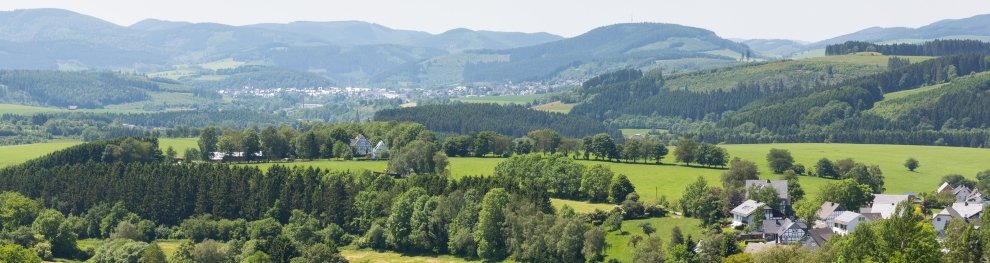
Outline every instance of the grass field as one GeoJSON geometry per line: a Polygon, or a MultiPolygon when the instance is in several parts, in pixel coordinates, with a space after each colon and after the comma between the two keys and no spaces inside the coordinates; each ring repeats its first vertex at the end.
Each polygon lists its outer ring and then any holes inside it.
{"type": "Polygon", "coordinates": [[[608,204],[594,204],[582,201],[578,201],[561,199],[551,199],[551,203],[557,210],[561,209],[565,205],[573,208],[576,213],[590,213],[596,210],[606,211],[610,211],[616,207],[616,205],[608,204]]]}
{"type": "Polygon", "coordinates": [[[171,146],[177,152],[179,156],[183,155],[185,150],[189,148],[198,148],[198,138],[159,138],[159,148],[164,152],[167,148],[171,146]]]}
{"type": "Polygon", "coordinates": [[[0,146],[0,167],[18,164],[44,155],[61,149],[81,143],[78,141],[62,141],[60,142],[52,142],[32,144],[5,146],[0,146]]]}
{"type": "Polygon", "coordinates": [[[350,262],[359,263],[389,263],[393,262],[408,263],[449,263],[472,262],[482,262],[480,261],[474,261],[446,255],[436,256],[415,256],[405,255],[393,252],[382,251],[350,249],[345,248],[340,250],[340,254],[350,262]]]}
{"type": "Polygon", "coordinates": [[[542,95],[534,94],[536,95],[525,95],[503,96],[469,97],[471,98],[457,98],[452,100],[460,101],[467,103],[492,103],[505,105],[506,104],[527,104],[539,99],[542,95]]]}
{"type": "Polygon", "coordinates": [[[610,245],[606,252],[606,257],[610,259],[614,258],[622,262],[631,262],[634,248],[628,245],[629,240],[632,236],[637,235],[646,236],[639,225],[645,222],[651,224],[657,231],[651,235],[660,237],[665,242],[664,245],[670,240],[672,230],[675,226],[679,227],[686,238],[690,234],[695,241],[700,240],[702,236],[699,220],[691,218],[675,217],[664,217],[662,218],[655,218],[635,220],[623,221],[621,231],[610,232],[606,236],[606,243],[610,245]]]}
{"type": "Polygon", "coordinates": [[[42,113],[66,112],[69,110],[58,108],[43,107],[22,105],[10,104],[0,104],[0,113],[5,113],[27,115],[42,113]]]}
{"type": "Polygon", "coordinates": [[[552,102],[535,106],[534,105],[533,109],[543,111],[562,113],[566,114],[570,112],[577,104],[569,104],[563,103],[559,101],[554,101],[556,102],[552,102]]]}

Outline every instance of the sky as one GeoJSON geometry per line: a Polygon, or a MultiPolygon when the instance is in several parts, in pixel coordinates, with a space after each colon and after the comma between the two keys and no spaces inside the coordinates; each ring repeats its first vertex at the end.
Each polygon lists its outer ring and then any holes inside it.
{"type": "Polygon", "coordinates": [[[817,41],[875,26],[888,27],[902,26],[919,27],[942,19],[956,19],[990,13],[990,0],[954,0],[950,3],[932,0],[840,0],[818,1],[788,0],[685,0],[679,1],[657,0],[359,0],[337,1],[295,0],[81,0],[1,0],[0,10],[35,8],[61,8],[93,16],[125,26],[147,18],[176,21],[211,22],[235,25],[262,23],[284,23],[294,21],[330,21],[357,20],[377,23],[388,27],[439,33],[456,28],[499,31],[546,32],[568,37],[578,35],[597,27],[618,23],[635,22],[655,22],[672,23],[709,29],[723,37],[744,39],[771,38],[817,41]]]}

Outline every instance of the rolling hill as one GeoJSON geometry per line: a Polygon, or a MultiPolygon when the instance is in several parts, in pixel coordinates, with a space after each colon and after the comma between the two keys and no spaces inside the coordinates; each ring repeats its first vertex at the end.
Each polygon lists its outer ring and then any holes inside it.
{"type": "Polygon", "coordinates": [[[481,50],[439,57],[420,62],[380,76],[379,80],[383,82],[395,82],[410,81],[426,83],[451,84],[462,82],[494,82],[539,80],[565,75],[583,78],[593,76],[607,71],[625,68],[653,68],[667,63],[684,65],[685,61],[694,61],[694,65],[683,66],[690,69],[699,69],[711,64],[720,65],[735,64],[748,49],[746,45],[721,38],[708,30],[671,24],[647,23],[632,23],[601,27],[572,38],[531,46],[500,50],[481,50]],[[431,79],[438,71],[450,73],[453,77],[443,80],[431,79]]]}
{"type": "Polygon", "coordinates": [[[898,42],[919,42],[934,39],[965,39],[986,40],[990,39],[990,14],[985,15],[979,15],[967,18],[942,20],[928,25],[917,28],[897,27],[890,28],[872,27],[848,34],[817,42],[809,45],[810,47],[819,48],[831,44],[842,43],[848,41],[887,42],[893,41],[898,42]]]}
{"type": "Polygon", "coordinates": [[[297,22],[285,24],[262,24],[243,26],[234,26],[212,23],[192,23],[149,19],[124,27],[93,17],[62,9],[28,9],[0,12],[0,65],[5,68],[59,70],[97,69],[104,70],[136,70],[140,72],[154,72],[171,70],[180,65],[193,65],[231,58],[250,63],[317,73],[343,84],[366,83],[369,77],[402,65],[465,50],[515,48],[558,40],[562,37],[544,33],[523,33],[480,31],[458,29],[435,35],[424,32],[392,29],[381,25],[355,21],[333,22],[297,22]]]}

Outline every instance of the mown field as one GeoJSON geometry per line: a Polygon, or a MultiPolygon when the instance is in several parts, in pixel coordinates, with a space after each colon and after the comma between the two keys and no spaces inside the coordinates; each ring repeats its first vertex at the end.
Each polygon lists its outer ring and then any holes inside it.
{"type": "Polygon", "coordinates": [[[533,109],[542,111],[562,113],[566,114],[570,112],[577,104],[571,104],[563,103],[559,101],[554,101],[556,102],[552,102],[535,106],[534,105],[533,109]]]}

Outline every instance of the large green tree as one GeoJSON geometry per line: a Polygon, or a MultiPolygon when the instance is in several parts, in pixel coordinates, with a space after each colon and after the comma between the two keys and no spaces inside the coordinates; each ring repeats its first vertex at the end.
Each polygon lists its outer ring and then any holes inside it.
{"type": "Polygon", "coordinates": [[[477,227],[474,234],[474,239],[478,245],[477,252],[478,256],[486,260],[496,261],[507,257],[505,239],[502,232],[502,226],[505,221],[504,209],[509,203],[509,195],[504,189],[496,188],[489,191],[482,200],[477,227]]]}
{"type": "Polygon", "coordinates": [[[794,159],[789,151],[785,149],[780,149],[772,148],[766,157],[769,166],[774,173],[780,174],[792,167],[794,163],[794,159]]]}

